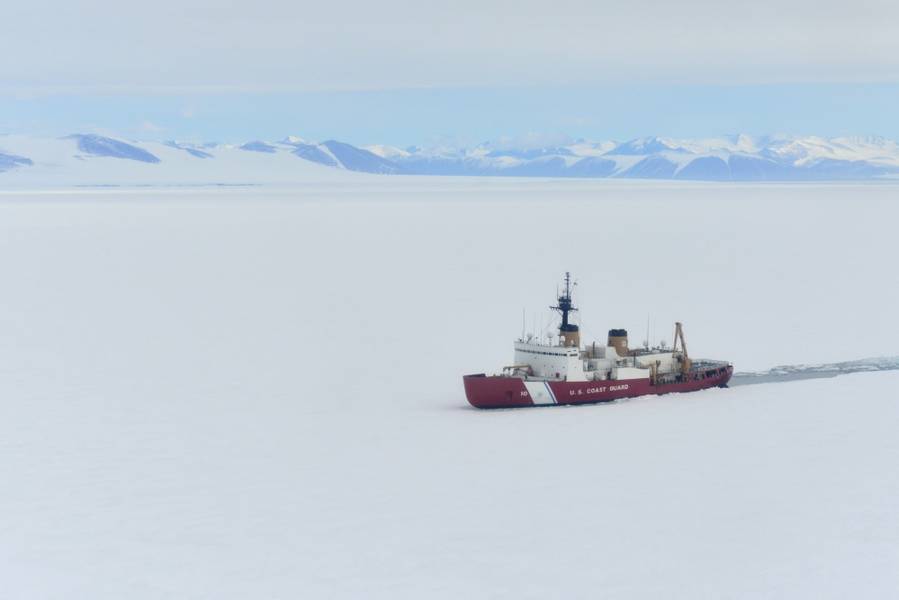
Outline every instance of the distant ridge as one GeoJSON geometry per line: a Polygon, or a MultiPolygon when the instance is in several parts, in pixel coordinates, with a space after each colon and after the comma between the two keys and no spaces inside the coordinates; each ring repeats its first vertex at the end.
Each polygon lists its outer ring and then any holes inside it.
{"type": "Polygon", "coordinates": [[[33,164],[33,161],[25,157],[0,153],[0,172],[20,166],[29,166],[33,164]]]}
{"type": "MultiPolygon", "coordinates": [[[[572,140],[567,143],[535,144],[534,140],[485,142],[469,148],[399,148],[383,145],[361,147],[336,140],[316,142],[291,135],[279,141],[253,140],[238,144],[126,141],[101,135],[80,133],[60,138],[34,138],[26,136],[0,136],[0,183],[29,170],[47,170],[50,175],[65,166],[66,173],[76,176],[79,169],[89,171],[93,182],[105,171],[115,180],[115,162],[103,163],[104,170],[86,167],[93,160],[119,159],[123,163],[165,164],[193,180],[215,171],[214,165],[227,157],[227,167],[221,166],[227,180],[258,179],[253,173],[264,172],[267,178],[284,182],[295,180],[308,170],[293,168],[300,160],[314,169],[397,175],[490,176],[573,178],[612,178],[666,180],[755,182],[762,181],[857,181],[899,178],[899,143],[882,137],[752,136],[743,134],[700,139],[680,139],[653,137],[636,138],[625,142],[572,140]]],[[[129,170],[130,177],[145,177],[150,185],[160,170],[129,170]]]]}
{"type": "Polygon", "coordinates": [[[72,134],[69,138],[76,140],[80,151],[90,155],[110,157],[127,159],[150,163],[158,163],[160,159],[151,153],[134,145],[111,138],[90,134],[72,134]]]}

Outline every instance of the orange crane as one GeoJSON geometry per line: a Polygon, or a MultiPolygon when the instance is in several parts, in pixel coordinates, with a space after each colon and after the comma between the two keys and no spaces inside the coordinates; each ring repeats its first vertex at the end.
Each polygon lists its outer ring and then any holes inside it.
{"type": "Polygon", "coordinates": [[[676,323],[673,347],[673,352],[677,353],[678,339],[680,340],[682,350],[681,369],[683,374],[685,375],[690,371],[692,364],[688,355],[686,343],[684,337],[682,323],[676,321],[676,323]]]}

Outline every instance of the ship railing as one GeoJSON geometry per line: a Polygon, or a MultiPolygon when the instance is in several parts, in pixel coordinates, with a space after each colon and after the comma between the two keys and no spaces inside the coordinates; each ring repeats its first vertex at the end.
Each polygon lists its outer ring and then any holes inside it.
{"type": "Polygon", "coordinates": [[[722,361],[706,359],[695,359],[691,361],[691,370],[703,370],[729,366],[730,363],[726,361],[722,361]]]}

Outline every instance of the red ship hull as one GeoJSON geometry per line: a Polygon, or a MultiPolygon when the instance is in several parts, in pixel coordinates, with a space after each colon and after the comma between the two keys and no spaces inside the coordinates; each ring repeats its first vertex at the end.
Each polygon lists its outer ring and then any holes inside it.
{"type": "Polygon", "coordinates": [[[579,382],[559,381],[526,381],[518,377],[469,375],[463,377],[467,399],[471,405],[477,408],[507,408],[546,405],[570,405],[599,403],[640,396],[696,391],[709,388],[725,386],[733,374],[733,367],[728,365],[709,370],[692,372],[674,382],[654,384],[648,379],[588,381],[579,382]]]}

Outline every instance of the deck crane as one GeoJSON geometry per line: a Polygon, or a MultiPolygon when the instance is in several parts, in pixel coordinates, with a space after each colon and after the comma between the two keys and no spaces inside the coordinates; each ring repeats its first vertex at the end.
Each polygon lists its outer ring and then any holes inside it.
{"type": "Polygon", "coordinates": [[[682,350],[681,369],[683,374],[685,375],[690,371],[692,364],[688,354],[686,343],[684,337],[682,323],[680,322],[676,322],[675,327],[675,332],[672,352],[677,352],[678,346],[678,340],[679,338],[682,350]]]}

